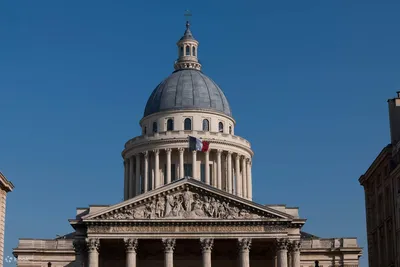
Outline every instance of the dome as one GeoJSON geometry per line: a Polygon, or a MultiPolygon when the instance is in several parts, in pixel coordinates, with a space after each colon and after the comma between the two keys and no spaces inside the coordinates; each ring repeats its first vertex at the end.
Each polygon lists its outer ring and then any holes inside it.
{"type": "Polygon", "coordinates": [[[181,69],[174,72],[154,89],[147,102],[144,113],[144,117],[145,117],[154,113],[163,111],[196,109],[197,110],[206,110],[221,113],[228,116],[232,116],[229,104],[224,94],[217,84],[199,70],[189,69],[181,69]]]}

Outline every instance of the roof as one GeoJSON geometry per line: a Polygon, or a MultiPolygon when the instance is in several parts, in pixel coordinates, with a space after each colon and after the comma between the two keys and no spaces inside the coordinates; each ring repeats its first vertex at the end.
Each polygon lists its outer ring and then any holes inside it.
{"type": "Polygon", "coordinates": [[[153,91],[147,102],[144,113],[144,117],[151,115],[151,114],[163,111],[180,110],[207,110],[224,114],[230,117],[232,116],[230,106],[223,92],[216,83],[200,71],[191,69],[182,69],[174,72],[157,86],[153,91]]]}

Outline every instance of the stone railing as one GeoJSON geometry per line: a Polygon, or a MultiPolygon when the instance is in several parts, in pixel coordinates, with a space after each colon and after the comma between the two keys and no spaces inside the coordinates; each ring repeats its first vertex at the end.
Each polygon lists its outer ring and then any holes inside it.
{"type": "Polygon", "coordinates": [[[330,238],[328,239],[316,239],[302,240],[301,243],[301,248],[303,249],[324,248],[356,248],[358,247],[357,240],[356,238],[330,238]]]}
{"type": "Polygon", "coordinates": [[[149,141],[167,139],[186,138],[190,135],[193,135],[197,137],[202,138],[206,140],[213,140],[213,139],[221,141],[232,142],[250,148],[250,142],[245,139],[241,137],[229,134],[217,132],[199,131],[187,131],[181,130],[179,131],[169,131],[154,133],[138,136],[130,140],[125,144],[125,148],[131,147],[129,146],[133,145],[137,145],[143,142],[147,142],[149,141]]]}
{"type": "Polygon", "coordinates": [[[19,242],[18,246],[18,250],[21,249],[73,249],[73,241],[72,239],[68,239],[48,240],[44,240],[24,239],[20,239],[19,242]]]}

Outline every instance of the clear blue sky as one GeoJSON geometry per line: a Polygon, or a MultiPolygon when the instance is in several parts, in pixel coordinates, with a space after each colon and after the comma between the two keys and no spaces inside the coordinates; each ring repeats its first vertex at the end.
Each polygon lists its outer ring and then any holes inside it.
{"type": "MultiPolygon", "coordinates": [[[[301,216],[308,219],[304,230],[323,237],[357,237],[361,246],[367,248],[365,224],[364,193],[357,180],[389,140],[389,134],[386,99],[394,97],[400,86],[400,70],[399,1],[338,0],[248,1],[97,1],[12,0],[0,2],[0,126],[0,169],[17,187],[8,197],[5,256],[9,256],[19,237],[50,238],[73,231],[66,220],[75,216],[75,208],[95,204],[115,204],[123,198],[123,168],[121,154],[125,141],[140,134],[139,123],[148,97],[155,86],[172,72],[177,50],[175,44],[184,32],[184,9],[193,11],[192,32],[200,42],[199,53],[204,72],[217,82],[228,96],[237,124],[235,133],[250,140],[255,152],[253,172],[254,201],[265,204],[284,204],[300,207],[301,216]]],[[[367,267],[366,250],[360,266],[367,267]]]]}

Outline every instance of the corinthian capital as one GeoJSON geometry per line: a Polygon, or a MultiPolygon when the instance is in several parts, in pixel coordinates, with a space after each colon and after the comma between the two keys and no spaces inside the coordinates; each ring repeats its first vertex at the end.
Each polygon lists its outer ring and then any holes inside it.
{"type": "Polygon", "coordinates": [[[73,245],[75,253],[79,254],[83,252],[85,250],[86,246],[85,240],[83,239],[76,239],[73,241],[73,245]]]}
{"type": "Polygon", "coordinates": [[[283,239],[277,239],[276,242],[276,248],[278,251],[281,250],[288,250],[289,246],[289,242],[288,239],[281,238],[283,239]]]}
{"type": "Polygon", "coordinates": [[[124,244],[127,252],[136,252],[138,244],[138,239],[132,238],[124,238],[124,244]]]}
{"type": "Polygon", "coordinates": [[[238,246],[240,251],[249,251],[251,246],[251,239],[247,238],[239,238],[238,241],[238,246]]]}
{"type": "Polygon", "coordinates": [[[162,239],[162,240],[164,247],[165,252],[173,252],[174,248],[175,248],[176,240],[174,239],[162,239]]]}
{"type": "Polygon", "coordinates": [[[299,252],[301,249],[301,242],[297,240],[296,240],[292,242],[291,247],[292,251],[297,252],[299,252]]]}
{"type": "Polygon", "coordinates": [[[87,238],[86,241],[86,245],[89,252],[98,251],[100,247],[100,240],[97,238],[87,238]]]}
{"type": "Polygon", "coordinates": [[[186,149],[181,147],[179,148],[178,149],[179,153],[182,154],[183,154],[185,150],[186,149]]]}
{"type": "Polygon", "coordinates": [[[205,239],[201,238],[200,241],[201,248],[202,252],[211,252],[213,245],[213,239],[205,239]]]}

